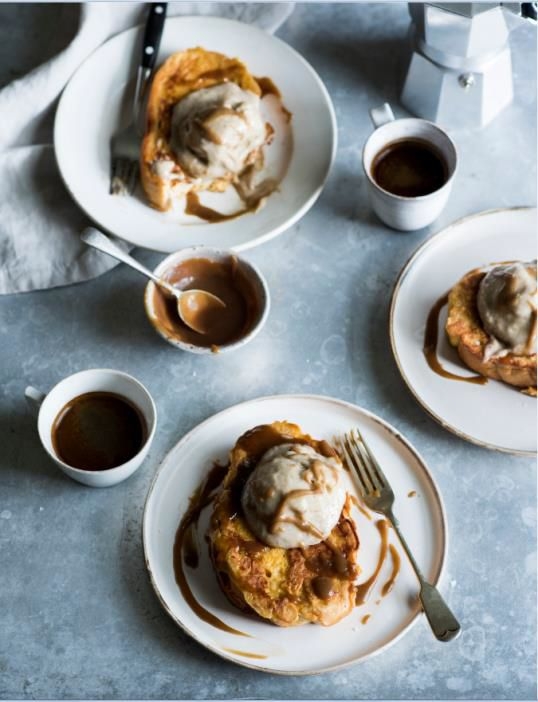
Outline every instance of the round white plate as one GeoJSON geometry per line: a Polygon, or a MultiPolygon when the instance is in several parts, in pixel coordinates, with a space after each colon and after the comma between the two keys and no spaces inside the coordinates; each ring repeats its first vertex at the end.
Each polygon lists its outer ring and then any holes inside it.
{"type": "MultiPolygon", "coordinates": [[[[202,621],[185,602],[175,581],[172,557],[175,533],[193,492],[216,460],[225,463],[230,449],[241,434],[254,426],[279,420],[292,421],[316,438],[330,440],[355,426],[359,427],[390,480],[396,496],[395,511],[420,567],[431,582],[437,582],[443,566],[446,548],[446,525],[443,505],[437,488],[421,457],[395,429],[367,411],[341,401],[324,397],[283,395],[263,398],[239,404],[215,415],[188,433],[165,458],[149,491],[143,519],[143,538],[146,562],[154,589],[167,612],[194,639],[219,655],[243,666],[281,674],[310,674],[339,668],[372,656],[396,641],[408,630],[420,612],[417,581],[391,529],[390,538],[402,556],[400,573],[392,592],[381,598],[380,590],[392,571],[389,557],[367,603],[354,609],[350,615],[334,626],[307,625],[289,628],[280,628],[245,614],[231,605],[220,590],[210,563],[203,537],[211,509],[205,509],[199,524],[198,542],[202,545],[200,566],[195,570],[185,569],[192,591],[201,604],[231,627],[248,634],[251,638],[226,633],[202,621]],[[361,621],[368,613],[372,616],[364,625],[361,621]]],[[[374,522],[382,516],[374,514],[371,521],[354,509],[360,542],[359,563],[363,570],[362,581],[373,572],[378,559],[380,539],[374,522]]]]}
{"type": "MultiPolygon", "coordinates": [[[[444,294],[469,270],[486,264],[510,260],[533,260],[536,256],[536,208],[515,208],[484,212],[458,221],[424,243],[404,267],[395,286],[390,310],[390,334],[392,349],[401,374],[416,399],[442,426],[467,440],[487,448],[525,455],[535,455],[537,447],[536,422],[536,400],[503,383],[491,380],[485,385],[475,385],[443,378],[430,369],[422,352],[426,319],[433,304],[444,294]]],[[[462,375],[472,375],[449,344],[443,331],[446,320],[446,306],[440,315],[438,355],[442,364],[448,371],[462,375]]]]}
{"type": "MultiPolygon", "coordinates": [[[[139,246],[165,252],[172,252],[184,247],[200,244],[221,249],[243,250],[267,240],[288,228],[307,212],[321,192],[336,153],[336,118],[328,92],[311,66],[287,44],[255,27],[231,20],[205,17],[179,17],[167,20],[161,43],[159,63],[176,51],[198,46],[242,59],[254,76],[271,78],[280,90],[284,104],[292,114],[291,126],[293,146],[288,168],[279,190],[271,195],[263,209],[228,221],[211,224],[178,211],[167,213],[156,212],[146,201],[140,187],[133,197],[109,196],[110,138],[121,123],[132,87],[134,57],[138,56],[142,30],[137,28],[126,31],[108,41],[91,55],[76,72],[63,92],[57,111],[54,133],[55,152],[63,180],[76,202],[100,227],[139,246]]],[[[274,146],[266,161],[274,164],[289,156],[287,135],[277,130],[274,146]]],[[[223,202],[219,202],[220,194],[202,194],[201,201],[224,212],[237,211],[232,205],[233,189],[229,188],[223,202]]],[[[273,98],[264,98],[269,113],[273,98]]]]}

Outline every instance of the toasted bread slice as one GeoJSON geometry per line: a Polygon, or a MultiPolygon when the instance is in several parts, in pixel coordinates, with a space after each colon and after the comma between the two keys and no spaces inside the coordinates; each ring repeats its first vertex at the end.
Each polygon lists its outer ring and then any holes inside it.
{"type": "Polygon", "coordinates": [[[250,91],[259,96],[261,92],[259,85],[243,63],[239,60],[198,47],[173,54],[164,63],[156,73],[151,88],[148,101],[146,129],[141,148],[140,165],[141,183],[150,203],[156,208],[162,211],[170,210],[175,196],[191,191],[204,190],[223,191],[228,185],[232,177],[217,179],[209,183],[201,183],[184,172],[175,159],[170,147],[171,115],[174,105],[190,92],[230,81],[235,82],[240,88],[250,91]]]}
{"type": "Polygon", "coordinates": [[[486,377],[501,381],[525,390],[528,394],[536,395],[537,373],[537,354],[527,356],[511,353],[501,356],[487,356],[486,347],[490,341],[490,337],[483,327],[477,309],[477,299],[479,284],[487,273],[481,269],[474,269],[465,275],[450,291],[448,301],[448,316],[445,329],[452,346],[456,347],[459,355],[468,367],[486,377]]]}
{"type": "Polygon", "coordinates": [[[351,501],[348,497],[338,522],[326,540],[308,547],[287,549],[269,547],[258,541],[249,528],[242,514],[240,495],[246,480],[265,451],[278,444],[298,442],[308,444],[319,453],[339,458],[334,450],[325,442],[316,441],[302,432],[297,425],[286,422],[277,422],[255,428],[240,437],[231,452],[229,469],[221,492],[215,502],[208,534],[211,558],[222,590],[234,605],[247,612],[254,613],[278,626],[293,626],[309,622],[331,625],[350,613],[355,605],[355,580],[360,571],[356,561],[359,543],[354,522],[350,517],[351,501]],[[320,598],[316,580],[323,579],[331,594],[320,598]]]}

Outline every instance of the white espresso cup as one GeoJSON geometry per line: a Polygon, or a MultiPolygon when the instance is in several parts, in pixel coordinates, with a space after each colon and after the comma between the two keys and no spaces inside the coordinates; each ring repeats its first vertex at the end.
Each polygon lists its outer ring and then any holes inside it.
{"type": "Polygon", "coordinates": [[[52,459],[66,475],[79,482],[92,487],[106,487],[114,485],[124,480],[137,470],[146,457],[155,434],[157,415],[155,404],[147,389],[135,378],[123,372],[107,369],[90,369],[72,375],[62,380],[46,394],[30,386],[26,388],[25,395],[29,402],[39,410],[37,420],[39,437],[44,448],[52,459]],[[138,409],[144,418],[146,429],[146,436],[144,444],[133,458],[119,466],[102,470],[84,470],[69,465],[59,458],[53,446],[52,432],[56,419],[63,408],[70,402],[79,396],[91,392],[109,392],[123,397],[138,409]]]}
{"type": "Polygon", "coordinates": [[[371,204],[378,217],[391,228],[406,231],[416,230],[431,224],[439,215],[445,206],[449,196],[457,166],[457,154],[455,145],[446,132],[432,122],[416,118],[395,119],[389,104],[385,103],[381,107],[370,110],[370,116],[376,128],[367,140],[363,150],[362,161],[367,180],[371,204]],[[417,139],[431,145],[444,161],[447,169],[447,179],[441,187],[428,194],[413,197],[397,195],[381,187],[373,177],[373,168],[377,157],[390,143],[407,139],[417,139]]]}

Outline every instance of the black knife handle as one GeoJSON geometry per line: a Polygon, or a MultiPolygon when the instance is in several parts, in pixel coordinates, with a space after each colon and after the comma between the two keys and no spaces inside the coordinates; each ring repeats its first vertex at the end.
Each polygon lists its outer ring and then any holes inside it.
{"type": "Polygon", "coordinates": [[[158,54],[167,11],[167,3],[157,2],[150,5],[150,6],[144,34],[141,66],[146,69],[153,70],[158,54]]]}
{"type": "Polygon", "coordinates": [[[538,3],[534,2],[521,3],[521,16],[527,19],[530,19],[537,22],[537,4],[538,3]]]}

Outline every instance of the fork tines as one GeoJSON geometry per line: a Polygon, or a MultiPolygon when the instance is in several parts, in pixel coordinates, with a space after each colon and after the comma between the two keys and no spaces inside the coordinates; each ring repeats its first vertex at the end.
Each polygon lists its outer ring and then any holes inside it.
{"type": "Polygon", "coordinates": [[[136,186],[139,166],[138,162],[127,158],[119,158],[117,157],[112,159],[111,167],[110,194],[123,196],[132,194],[136,186]]]}
{"type": "Polygon", "coordinates": [[[374,456],[370,450],[358,428],[354,428],[345,434],[341,444],[346,462],[350,467],[354,469],[359,481],[360,488],[364,495],[372,495],[379,494],[380,490],[388,488],[388,484],[382,470],[374,456]]]}

